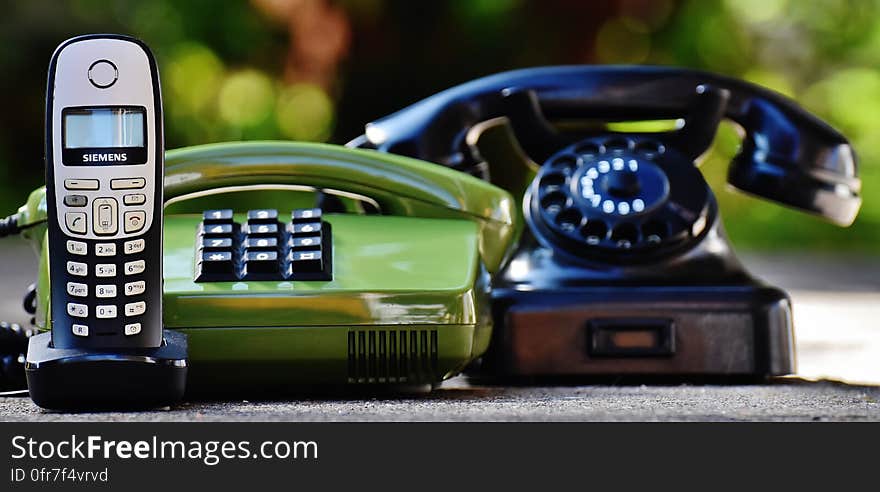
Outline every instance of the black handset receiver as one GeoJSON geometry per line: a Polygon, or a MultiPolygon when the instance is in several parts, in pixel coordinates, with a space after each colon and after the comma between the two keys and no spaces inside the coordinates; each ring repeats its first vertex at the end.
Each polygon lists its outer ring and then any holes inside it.
{"type": "MultiPolygon", "coordinates": [[[[444,91],[368,125],[366,133],[352,144],[423,159],[466,170],[480,162],[467,143],[466,134],[475,124],[498,117],[513,116],[511,123],[521,146],[534,161],[542,162],[559,148],[565,137],[552,129],[547,120],[587,118],[603,121],[629,121],[682,118],[694,109],[694,90],[699,86],[714,87],[730,95],[716,103],[721,116],[737,123],[745,133],[740,151],[732,162],[728,176],[729,183],[744,191],[823,216],[839,224],[848,225],[853,221],[860,206],[860,183],[853,149],[843,135],[784,96],[751,83],[711,73],[680,68],[639,66],[560,66],[518,70],[485,77],[444,91]]],[[[715,133],[714,124],[686,130],[707,147],[715,133]]],[[[694,151],[703,152],[701,145],[692,145],[694,151]]]]}
{"type": "Polygon", "coordinates": [[[711,144],[721,119],[730,119],[744,130],[742,146],[729,168],[728,182],[741,190],[817,214],[843,226],[853,222],[861,203],[855,154],[844,136],[782,95],[746,82],[705,72],[667,67],[606,66],[565,66],[518,70],[482,78],[442,92],[367,125],[365,133],[348,144],[411,156],[472,173],[522,194],[526,227],[514,254],[493,281],[494,335],[483,367],[490,374],[513,377],[598,375],[766,377],[795,371],[790,301],[784,292],[753,279],[738,261],[723,231],[714,196],[695,163],[711,144]],[[605,123],[660,119],[683,120],[677,129],[652,133],[611,131],[605,123]],[[486,137],[499,127],[508,138],[486,137]],[[538,174],[533,179],[521,170],[528,165],[538,174]],[[528,178],[520,182],[509,177],[519,172],[528,178]]]}

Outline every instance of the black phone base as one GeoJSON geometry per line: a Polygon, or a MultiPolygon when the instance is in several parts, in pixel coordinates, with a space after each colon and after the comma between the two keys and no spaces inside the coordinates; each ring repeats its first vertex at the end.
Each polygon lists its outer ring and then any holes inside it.
{"type": "Polygon", "coordinates": [[[678,286],[611,288],[572,288],[554,292],[501,290],[493,295],[496,324],[491,352],[484,357],[483,374],[512,378],[525,377],[618,376],[651,377],[760,379],[794,373],[794,352],[790,302],[786,294],[777,288],[755,285],[678,286]]]}
{"type": "Polygon", "coordinates": [[[185,390],[188,365],[188,351],[186,335],[170,330],[164,330],[164,344],[158,348],[109,351],[74,349],[58,349],[51,346],[51,333],[47,332],[32,337],[29,342],[25,369],[30,396],[38,406],[48,409],[66,410],[108,408],[145,408],[167,406],[181,400],[185,390]]]}

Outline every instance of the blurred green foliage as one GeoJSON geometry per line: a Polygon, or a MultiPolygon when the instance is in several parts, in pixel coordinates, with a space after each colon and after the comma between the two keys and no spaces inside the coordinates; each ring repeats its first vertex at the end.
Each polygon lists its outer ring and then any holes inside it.
{"type": "Polygon", "coordinates": [[[873,251],[880,236],[880,199],[871,191],[880,184],[880,126],[875,122],[880,107],[880,0],[615,0],[579,2],[564,0],[459,0],[444,2],[361,0],[185,0],[74,0],[66,2],[31,0],[6,4],[0,23],[0,191],[0,213],[11,213],[43,179],[43,113],[46,67],[53,48],[69,36],[89,32],[123,32],[143,38],[156,53],[162,77],[166,114],[166,140],[168,148],[225,140],[273,138],[344,142],[360,133],[364,123],[455,84],[498,71],[528,66],[573,63],[653,63],[707,69],[761,83],[792,97],[845,133],[853,142],[860,158],[865,193],[862,213],[852,228],[841,229],[814,218],[725,189],[726,164],[739,142],[732,126],[723,127],[702,169],[718,194],[726,226],[735,243],[741,248],[873,251]]]}

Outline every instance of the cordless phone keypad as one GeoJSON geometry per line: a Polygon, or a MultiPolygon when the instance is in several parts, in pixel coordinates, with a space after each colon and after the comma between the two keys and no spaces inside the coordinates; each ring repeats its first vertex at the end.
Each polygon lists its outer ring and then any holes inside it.
{"type": "Polygon", "coordinates": [[[143,256],[147,242],[142,238],[111,238],[121,232],[130,234],[144,231],[147,214],[143,208],[147,201],[143,189],[146,183],[145,178],[122,178],[103,182],[91,179],[68,179],[64,181],[65,194],[62,199],[64,205],[69,208],[63,215],[63,221],[74,238],[66,239],[66,307],[68,315],[75,320],[70,329],[75,336],[84,337],[120,334],[130,338],[142,332],[142,316],[151,308],[144,296],[149,286],[143,276],[149,266],[143,256]],[[126,190],[120,202],[116,197],[95,195],[91,199],[77,190],[94,191],[108,188],[112,190],[126,190]],[[76,235],[86,235],[90,231],[98,236],[98,240],[76,239],[76,235]]]}
{"type": "Polygon", "coordinates": [[[251,280],[332,280],[331,231],[330,224],[322,220],[321,209],[300,209],[292,211],[289,221],[283,222],[277,210],[269,209],[247,211],[245,223],[235,223],[232,210],[205,210],[197,235],[196,282],[251,280]]]}
{"type": "Polygon", "coordinates": [[[112,319],[111,325],[126,336],[135,336],[141,332],[141,317],[150,307],[143,297],[147,289],[147,281],[141,277],[149,266],[141,256],[145,248],[145,240],[141,238],[115,241],[88,242],[73,240],[66,240],[67,259],[66,263],[67,277],[66,281],[67,313],[78,321],[71,328],[73,334],[82,337],[97,335],[117,334],[94,329],[104,321],[112,319]]]}

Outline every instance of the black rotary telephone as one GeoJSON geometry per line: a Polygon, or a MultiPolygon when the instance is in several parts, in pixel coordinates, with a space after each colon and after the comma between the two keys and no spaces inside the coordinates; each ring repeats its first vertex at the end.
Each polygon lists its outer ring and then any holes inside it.
{"type": "Polygon", "coordinates": [[[861,204],[856,159],[847,138],[787,98],[751,83],[705,72],[665,67],[599,66],[564,66],[519,70],[486,77],[447,90],[372,123],[350,145],[416,157],[483,177],[521,195],[526,226],[516,251],[493,282],[494,339],[483,367],[500,376],[620,375],[763,376],[793,373],[794,359],[790,301],[783,291],[754,280],[738,262],[725,236],[713,194],[695,163],[711,144],[721,119],[733,120],[743,131],[742,147],[729,167],[728,182],[740,190],[818,215],[844,226],[851,224],[861,204]],[[673,130],[649,133],[610,131],[606,123],[662,119],[684,122],[673,130]]]}

